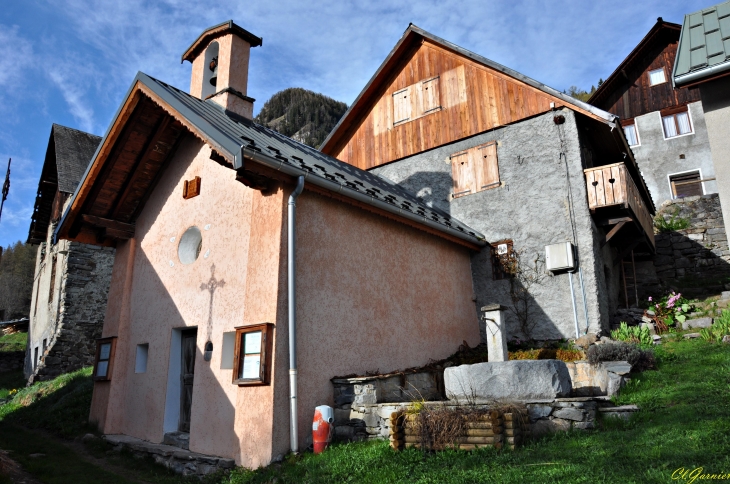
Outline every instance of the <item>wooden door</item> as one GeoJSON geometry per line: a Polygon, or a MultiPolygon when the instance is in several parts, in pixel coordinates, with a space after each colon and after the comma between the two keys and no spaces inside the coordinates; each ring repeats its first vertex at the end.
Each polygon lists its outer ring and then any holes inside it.
{"type": "Polygon", "coordinates": [[[190,421],[192,400],[194,373],[196,351],[197,329],[182,331],[181,340],[181,401],[179,427],[180,432],[190,432],[190,421]]]}

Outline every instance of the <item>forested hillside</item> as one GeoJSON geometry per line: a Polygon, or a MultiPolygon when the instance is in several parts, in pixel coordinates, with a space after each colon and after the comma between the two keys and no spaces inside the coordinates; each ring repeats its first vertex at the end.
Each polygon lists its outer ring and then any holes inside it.
{"type": "Polygon", "coordinates": [[[266,102],[258,115],[254,120],[296,140],[316,148],[320,145],[347,109],[347,105],[324,95],[300,88],[289,88],[275,94],[266,102]]]}
{"type": "Polygon", "coordinates": [[[8,246],[3,252],[0,261],[0,320],[10,320],[29,316],[37,246],[18,242],[12,246],[8,246]]]}

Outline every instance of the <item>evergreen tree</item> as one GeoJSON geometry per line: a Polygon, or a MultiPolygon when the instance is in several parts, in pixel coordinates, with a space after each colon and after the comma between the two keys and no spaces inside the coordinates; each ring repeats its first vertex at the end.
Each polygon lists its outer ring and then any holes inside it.
{"type": "Polygon", "coordinates": [[[29,244],[24,244],[19,241],[13,245],[6,248],[3,252],[0,261],[0,320],[10,320],[29,316],[35,267],[37,247],[29,244]]]}

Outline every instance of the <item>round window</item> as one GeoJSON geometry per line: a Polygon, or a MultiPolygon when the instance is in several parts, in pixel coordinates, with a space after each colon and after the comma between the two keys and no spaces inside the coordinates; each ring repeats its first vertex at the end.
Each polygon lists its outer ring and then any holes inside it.
{"type": "Polygon", "coordinates": [[[202,236],[200,230],[195,226],[188,228],[181,237],[178,247],[178,254],[180,262],[187,265],[193,263],[198,257],[201,251],[202,245],[202,236]]]}

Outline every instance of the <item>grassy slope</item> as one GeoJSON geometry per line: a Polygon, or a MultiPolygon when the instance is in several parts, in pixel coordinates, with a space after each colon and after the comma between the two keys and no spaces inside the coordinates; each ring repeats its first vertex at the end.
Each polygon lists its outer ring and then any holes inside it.
{"type": "MultiPolygon", "coordinates": [[[[660,370],[647,372],[635,378],[616,403],[637,403],[643,408],[630,423],[604,422],[604,429],[596,432],[554,435],[513,452],[484,449],[472,452],[453,451],[425,455],[416,449],[394,453],[385,442],[376,442],[335,445],[322,455],[307,454],[257,471],[235,470],[225,483],[305,482],[430,483],[515,482],[669,482],[674,469],[703,466],[707,472],[730,472],[730,346],[694,340],[668,343],[658,350],[660,370]]],[[[43,482],[128,482],[128,478],[150,482],[179,482],[182,478],[169,475],[159,467],[123,455],[107,454],[108,448],[98,441],[86,453],[76,452],[61,441],[44,437],[27,426],[74,439],[89,430],[85,423],[91,396],[90,369],[85,369],[21,390],[10,403],[0,407],[0,448],[13,451],[11,456],[43,482]],[[41,459],[30,458],[31,453],[47,454],[41,459]],[[90,463],[89,454],[98,460],[90,463]]]]}
{"type": "Polygon", "coordinates": [[[234,483],[264,483],[276,478],[278,483],[331,482],[403,483],[552,482],[570,483],[587,482],[670,482],[674,469],[702,467],[708,472],[730,472],[730,402],[728,396],[730,385],[730,346],[694,341],[668,342],[658,352],[661,370],[647,372],[636,378],[624,392],[617,403],[636,403],[643,409],[628,424],[609,420],[601,431],[555,435],[512,452],[499,452],[486,449],[471,452],[455,451],[426,455],[414,449],[395,453],[383,442],[336,445],[320,456],[306,454],[301,458],[254,472],[237,470],[227,482],[234,483]]]}
{"type": "Polygon", "coordinates": [[[4,352],[7,351],[25,351],[27,343],[28,333],[24,333],[16,333],[5,335],[0,336],[0,351],[4,352]]]}

